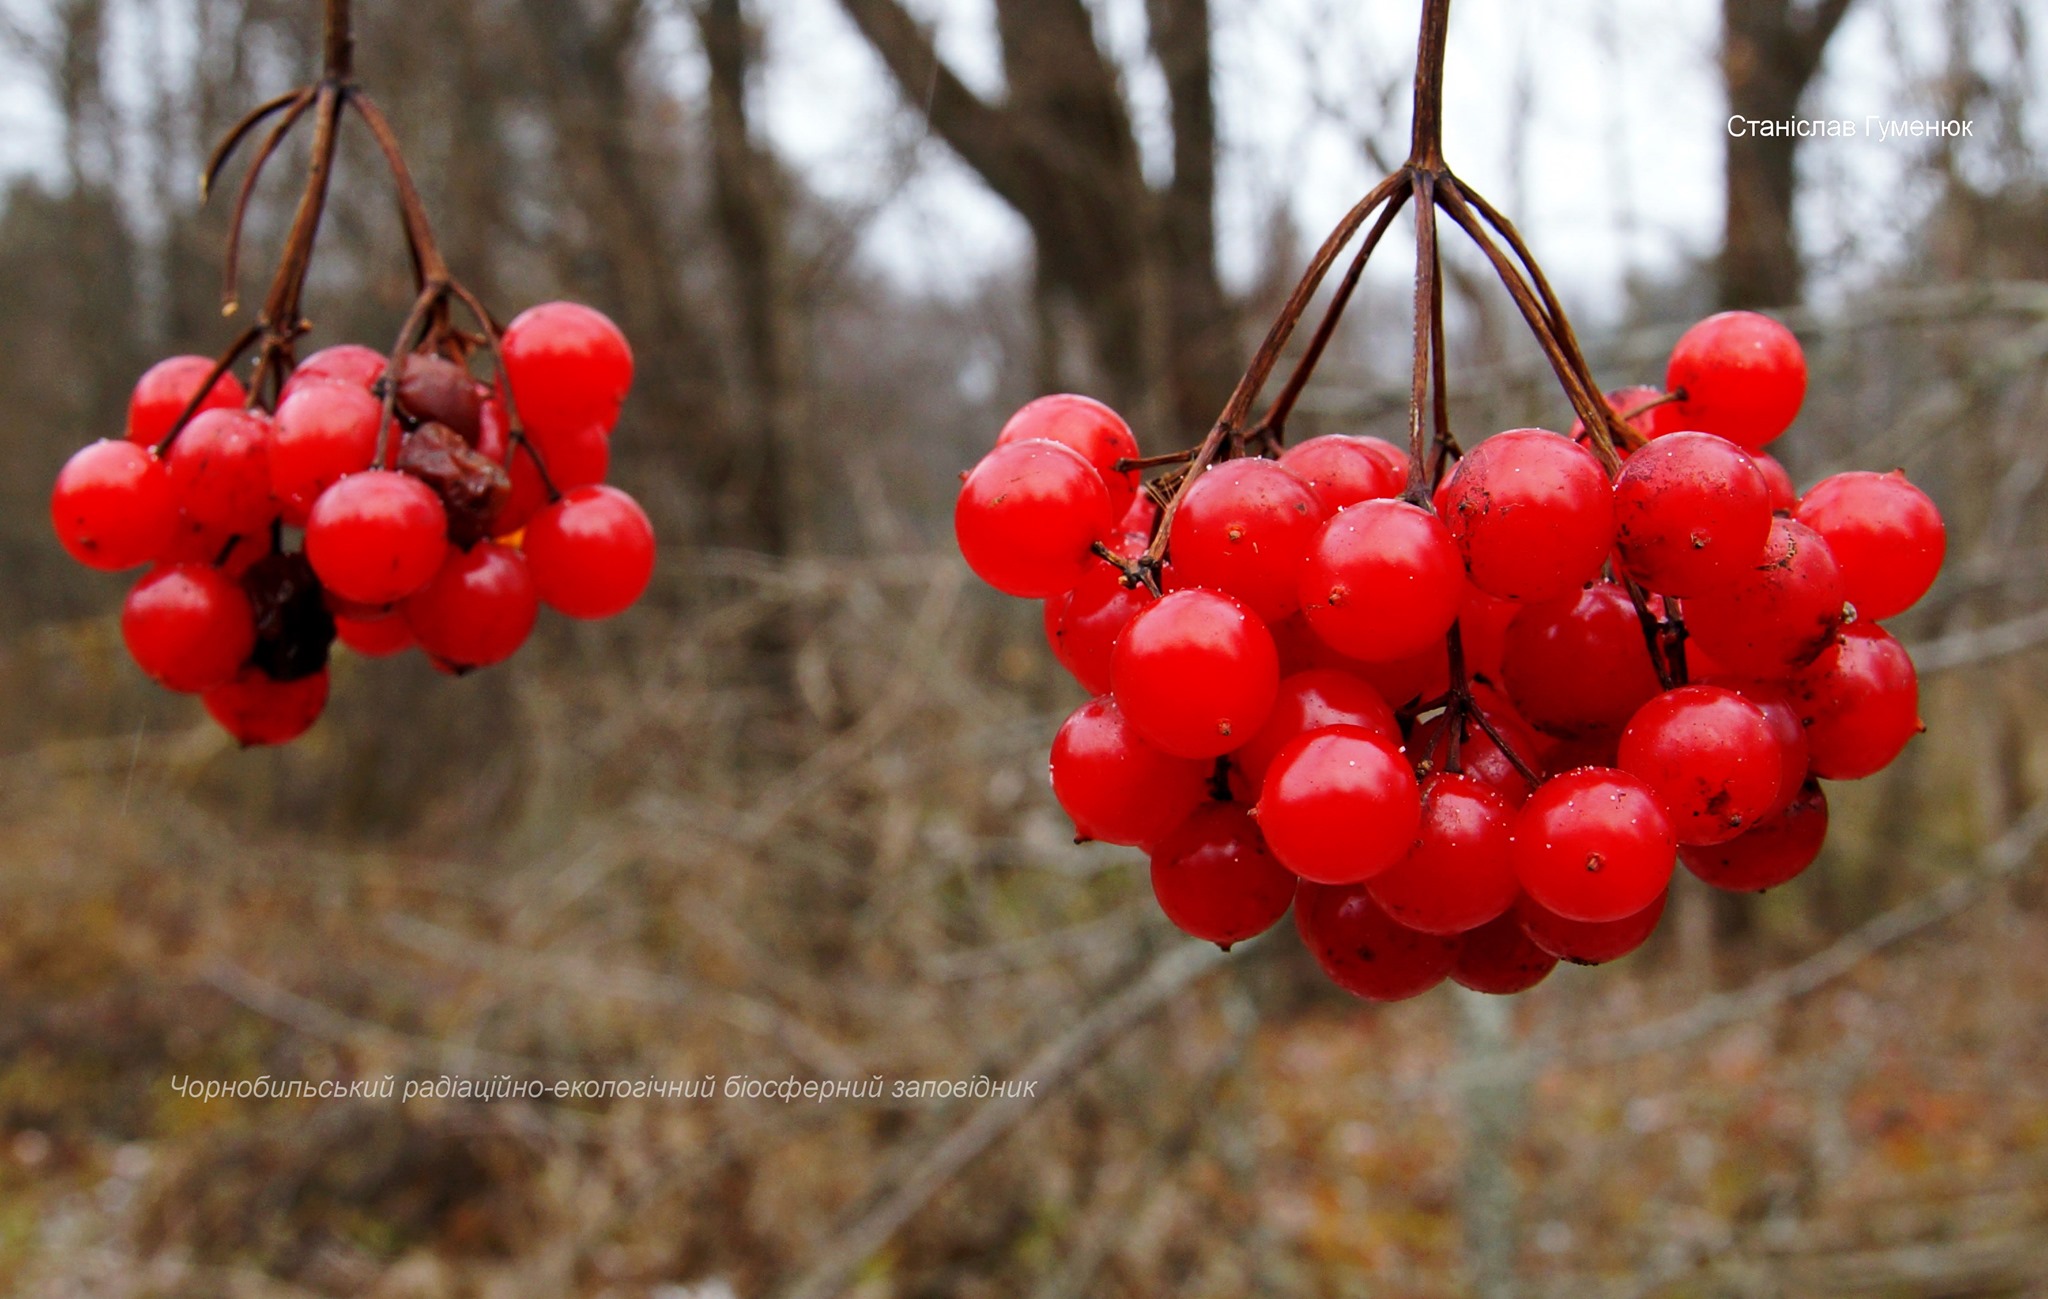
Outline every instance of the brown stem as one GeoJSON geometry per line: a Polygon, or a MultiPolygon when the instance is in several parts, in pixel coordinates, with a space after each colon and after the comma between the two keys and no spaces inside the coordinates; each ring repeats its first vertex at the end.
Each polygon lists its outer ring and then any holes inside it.
{"type": "Polygon", "coordinates": [[[1437,333],[1434,312],[1439,301],[1436,290],[1436,176],[1432,171],[1412,170],[1412,183],[1416,206],[1416,255],[1413,306],[1413,336],[1409,422],[1410,476],[1405,499],[1426,510],[1430,508],[1430,491],[1424,480],[1426,466],[1424,412],[1431,374],[1431,344],[1437,333]]]}
{"type": "Polygon", "coordinates": [[[1284,444],[1285,424],[1321,359],[1377,245],[1409,197],[1407,192],[1397,190],[1382,209],[1332,296],[1307,346],[1291,371],[1281,390],[1253,430],[1253,436],[1276,448],[1284,444]]]}
{"type": "Polygon", "coordinates": [[[1130,458],[1121,458],[1114,463],[1113,470],[1117,473],[1125,473],[1170,465],[1187,463],[1193,459],[1195,454],[1193,448],[1150,456],[1130,458]]]}
{"type": "Polygon", "coordinates": [[[1405,181],[1404,172],[1386,178],[1350,210],[1323,242],[1258,348],[1215,425],[1205,437],[1179,486],[1164,507],[1153,541],[1140,562],[1155,574],[1166,555],[1172,522],[1187,491],[1213,461],[1229,439],[1241,436],[1248,410],[1264,386],[1295,326],[1337,257],[1369,215],[1390,197],[1405,181]]]}
{"type": "Polygon", "coordinates": [[[300,88],[284,93],[255,107],[229,128],[214,148],[202,170],[200,186],[202,202],[208,198],[221,173],[241,144],[256,127],[276,113],[311,97],[310,89],[300,88]]]}
{"type": "Polygon", "coordinates": [[[430,319],[443,309],[449,290],[449,283],[445,279],[431,282],[421,290],[400,329],[390,354],[383,379],[383,401],[379,424],[380,436],[371,468],[380,470],[386,467],[390,439],[385,435],[396,415],[397,396],[407,355],[429,326],[430,319]]]}
{"type": "Polygon", "coordinates": [[[1411,153],[1407,162],[1410,167],[1430,171],[1443,169],[1441,138],[1443,68],[1446,49],[1450,0],[1424,0],[1414,85],[1411,153]]]}
{"type": "Polygon", "coordinates": [[[1433,415],[1434,433],[1426,481],[1432,492],[1440,480],[1446,455],[1462,453],[1450,426],[1444,312],[1444,295],[1440,245],[1435,250],[1433,265],[1433,296],[1431,304],[1431,349],[1433,361],[1433,415]]]}
{"type": "Polygon", "coordinates": [[[325,78],[343,84],[352,79],[353,71],[352,61],[353,45],[350,9],[352,0],[325,0],[323,30],[323,61],[325,78]]]}
{"type": "Polygon", "coordinates": [[[316,94],[311,90],[302,90],[291,97],[287,110],[261,143],[244,176],[232,207],[223,260],[222,297],[223,315],[232,315],[239,307],[239,260],[243,229],[255,186],[264,168],[291,130],[315,102],[316,94]]]}
{"type": "Polygon", "coordinates": [[[1483,708],[1474,701],[1469,712],[1473,720],[1503,754],[1518,773],[1534,787],[1543,784],[1543,778],[1508,742],[1504,736],[1487,716],[1483,708]]]}
{"type": "Polygon", "coordinates": [[[179,435],[211,393],[215,384],[256,342],[262,331],[260,326],[250,326],[220,355],[183,409],[154,449],[156,455],[160,458],[168,454],[179,435]]]}
{"type": "Polygon", "coordinates": [[[438,248],[423,202],[400,150],[395,134],[380,108],[366,96],[357,93],[353,98],[353,105],[384,156],[395,185],[403,226],[414,263],[417,282],[423,287],[430,282],[450,279],[449,270],[438,248]]]}
{"type": "Polygon", "coordinates": [[[550,502],[559,501],[562,495],[540,450],[525,433],[502,352],[502,328],[480,299],[464,285],[452,279],[446,282],[446,291],[462,303],[476,321],[481,332],[484,346],[490,356],[497,382],[505,407],[508,430],[508,468],[511,455],[523,449],[532,461],[550,502]]]}

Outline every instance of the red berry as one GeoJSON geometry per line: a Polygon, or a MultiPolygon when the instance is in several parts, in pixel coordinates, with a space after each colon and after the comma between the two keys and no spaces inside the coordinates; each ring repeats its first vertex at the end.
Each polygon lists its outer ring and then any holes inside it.
{"type": "Polygon", "coordinates": [[[595,423],[609,431],[616,423],[635,371],[630,345],[616,325],[602,313],[583,304],[556,301],[537,305],[517,315],[502,335],[500,352],[522,426],[531,434],[554,435],[595,423]]]}
{"type": "MultiPolygon", "coordinates": [[[[1519,806],[1533,790],[1529,782],[1474,718],[1468,714],[1461,719],[1458,769],[1501,795],[1512,806],[1519,806]]],[[[1481,682],[1471,686],[1474,705],[1523,762],[1539,768],[1540,739],[1503,696],[1481,682]]],[[[1435,772],[1449,769],[1447,710],[1416,726],[1407,753],[1419,771],[1435,772]]]]}
{"type": "Polygon", "coordinates": [[[1294,918],[1302,941],[1327,976],[1340,987],[1358,997],[1388,1003],[1416,996],[1441,983],[1455,965],[1461,944],[1458,939],[1425,934],[1404,927],[1387,915],[1362,886],[1324,886],[1306,881],[1297,887],[1294,918]]]}
{"type": "Polygon", "coordinates": [[[51,520],[57,535],[67,552],[80,563],[101,571],[117,571],[159,559],[168,550],[180,525],[178,504],[168,475],[151,450],[131,442],[101,440],[81,449],[68,460],[57,477],[51,500],[51,520]]]}
{"type": "Polygon", "coordinates": [[[1666,387],[1682,395],[1676,403],[1676,418],[1683,428],[1713,433],[1749,448],[1760,448],[1788,429],[1803,402],[1807,379],[1805,360],[1796,338],[1781,323],[1754,312],[1732,311],[1711,316],[1688,329],[1673,349],[1667,369],[1666,387]]]}
{"type": "Polygon", "coordinates": [[[1920,599],[1933,583],[1945,554],[1945,526],[1934,503],[1897,470],[1890,473],[1844,472],[1819,481],[1799,500],[1794,518],[1824,537],[1840,568],[1846,597],[1862,619],[1877,621],[1899,614],[1920,599]]]}
{"type": "Polygon", "coordinates": [[[1737,585],[1686,601],[1684,611],[1688,631],[1706,651],[1733,673],[1777,679],[1812,661],[1833,642],[1842,621],[1845,592],[1840,570],[1825,540],[1803,524],[1784,518],[1775,518],[1760,564],[1737,585]]]}
{"type": "MultiPolygon", "coordinates": [[[[1681,430],[1682,426],[1675,421],[1675,405],[1662,399],[1667,395],[1653,386],[1637,385],[1609,391],[1604,395],[1608,405],[1645,439],[1653,439],[1681,430]]],[[[1575,419],[1569,433],[1574,441],[1591,449],[1591,440],[1582,420],[1575,419]]],[[[1615,445],[1616,454],[1625,461],[1630,457],[1631,451],[1626,445],[1615,445]]]]}
{"type": "Polygon", "coordinates": [[[1092,398],[1075,394],[1058,394],[1039,397],[1019,409],[1006,423],[997,438],[997,446],[1033,439],[1051,440],[1075,450],[1099,472],[1111,501],[1112,513],[1120,515],[1131,506],[1141,478],[1137,470],[1116,471],[1118,460],[1139,458],[1139,444],[1126,422],[1110,407],[1092,398]]]}
{"type": "Polygon", "coordinates": [[[424,587],[438,572],[447,552],[445,508],[437,495],[420,480],[395,471],[373,470],[346,476],[320,495],[309,514],[304,549],[323,585],[339,597],[365,605],[390,605],[424,587]]]}
{"type": "Polygon", "coordinates": [[[1073,591],[1048,598],[1043,609],[1046,638],[1058,661],[1091,693],[1102,694],[1110,690],[1112,654],[1117,637],[1135,615],[1157,599],[1144,586],[1126,587],[1120,570],[1104,562],[1086,571],[1073,591]]]}
{"type": "Polygon", "coordinates": [[[1690,596],[1727,588],[1743,579],[1761,557],[1772,519],[1768,482],[1746,452],[1724,439],[1706,433],[1678,432],[1646,445],[1631,458],[1615,482],[1616,540],[1624,564],[1646,588],[1666,595],[1690,596]]]}
{"type": "Polygon", "coordinates": [[[197,563],[222,569],[228,576],[238,578],[257,562],[274,553],[272,532],[268,527],[251,533],[233,534],[201,525],[181,515],[169,543],[162,554],[163,563],[197,563]]]}
{"type": "Polygon", "coordinates": [[[1331,726],[1346,725],[1367,729],[1395,748],[1401,746],[1401,731],[1390,707],[1368,683],[1356,676],[1337,669],[1312,669],[1282,677],[1266,722],[1251,739],[1231,754],[1232,766],[1242,777],[1250,801],[1255,801],[1269,766],[1281,750],[1301,734],[1331,726]]]}
{"type": "Polygon", "coordinates": [[[1693,874],[1713,887],[1739,892],[1762,891],[1783,884],[1798,876],[1817,859],[1824,842],[1828,824],[1827,800],[1818,782],[1808,781],[1785,807],[1761,821],[1736,838],[1717,845],[1681,848],[1680,858],[1693,874]]]}
{"type": "Polygon", "coordinates": [[[1299,601],[1315,634],[1340,653],[1360,660],[1387,661],[1416,655],[1441,640],[1458,617],[1464,584],[1456,548],[1441,522],[1422,509],[1399,500],[1369,500],[1343,510],[1328,520],[1314,539],[1299,573],[1299,601]]]}
{"type": "Polygon", "coordinates": [[[1526,894],[1517,901],[1514,915],[1531,943],[1556,958],[1580,965],[1601,965],[1639,949],[1654,931],[1665,910],[1669,892],[1663,892],[1637,913],[1608,922],[1586,922],[1567,919],[1548,910],[1526,894]]]}
{"type": "Polygon", "coordinates": [[[330,673],[325,666],[307,676],[288,681],[277,681],[253,666],[242,670],[232,681],[205,690],[200,698],[209,715],[244,747],[285,744],[305,733],[321,716],[329,698],[330,673]]]}
{"type": "Polygon", "coordinates": [[[1171,593],[1134,616],[1117,640],[1112,659],[1112,690],[1120,709],[1142,736],[1167,753],[1186,758],[1213,758],[1242,745],[1259,731],[1272,707],[1278,684],[1277,653],[1264,623],[1228,595],[1192,588],[1171,593]]]}
{"type": "Polygon", "coordinates": [[[1537,600],[1560,596],[1597,577],[1614,544],[1614,509],[1611,487],[1598,461],[1586,450],[1560,435],[1538,429],[1517,429],[1487,438],[1462,461],[1445,494],[1444,519],[1476,586],[1490,594],[1508,599],[1537,600]]]}
{"type": "Polygon", "coordinates": [[[200,524],[230,533],[248,533],[267,527],[279,512],[271,493],[268,457],[273,430],[272,420],[262,412],[216,408],[197,414],[179,435],[165,459],[172,486],[185,513],[200,524]]]}
{"type": "Polygon", "coordinates": [[[1420,819],[1420,797],[1413,772],[1398,748],[1372,731],[1353,726],[1330,726],[1298,736],[1275,755],[1262,783],[1255,814],[1269,847],[1281,862],[1303,878],[1329,884],[1359,883],[1385,870],[1406,856],[1414,843],[1420,819]]]}
{"type": "Polygon", "coordinates": [[[1081,454],[1062,444],[1036,438],[996,447],[966,476],[953,513],[956,538],[964,558],[977,575],[1002,592],[1024,598],[1041,598],[1073,590],[1089,565],[1100,562],[1090,551],[1094,544],[1108,539],[1116,515],[1099,473],[1081,454]]]}
{"type": "Polygon", "coordinates": [[[581,620],[614,617],[637,601],[650,582],[655,563],[656,543],[650,520],[632,496],[608,485],[576,487],[536,516],[527,527],[523,547],[540,599],[558,611],[581,620]]]}
{"type": "Polygon", "coordinates": [[[405,617],[392,613],[375,619],[359,619],[337,614],[335,618],[337,638],[350,649],[366,657],[387,657],[404,651],[416,642],[405,617]]]}
{"type": "Polygon", "coordinates": [[[1483,677],[1495,682],[1502,681],[1507,630],[1524,607],[1521,603],[1491,596],[1466,582],[1458,621],[1466,670],[1469,676],[1483,677]]]}
{"type": "Polygon", "coordinates": [[[402,617],[423,650],[436,660],[464,670],[490,666],[511,657],[528,638],[538,618],[539,598],[526,560],[517,550],[492,542],[481,542],[465,552],[451,547],[441,568],[431,581],[404,601],[402,617]]]}
{"type": "Polygon", "coordinates": [[[1112,698],[1093,699],[1071,714],[1054,739],[1050,762],[1053,791],[1082,838],[1139,847],[1156,843],[1181,824],[1208,798],[1209,763],[1170,756],[1145,741],[1128,723],[1112,698]]]}
{"type": "Polygon", "coordinates": [[[1776,458],[1762,451],[1754,451],[1751,458],[1766,479],[1771,507],[1774,513],[1789,513],[1795,510],[1798,503],[1798,497],[1788,472],[1776,458]]]}
{"type": "Polygon", "coordinates": [[[1242,458],[1211,467],[1189,489],[1174,520],[1170,552],[1180,583],[1217,590],[1235,597],[1268,622],[1286,617],[1300,606],[1300,570],[1329,510],[1307,484],[1273,460],[1242,458]]]}
{"type": "Polygon", "coordinates": [[[1538,947],[1526,934],[1512,906],[1509,911],[1462,937],[1458,957],[1451,974],[1453,980],[1469,990],[1495,995],[1509,995],[1524,991],[1542,981],[1556,965],[1558,958],[1538,947]]]}
{"type": "Polygon", "coordinates": [[[232,680],[256,646],[253,608],[238,582],[207,565],[181,563],[161,566],[144,577],[127,595],[121,619],[123,639],[132,657],[144,672],[168,689],[195,694],[232,680]]]}
{"type": "Polygon", "coordinates": [[[1888,766],[1923,727],[1918,712],[1918,676],[1903,646],[1875,624],[1857,623],[1844,629],[1839,640],[1796,677],[1791,692],[1806,728],[1812,774],[1826,779],[1845,780],[1864,778],[1888,766]]]}
{"type": "Polygon", "coordinates": [[[1513,865],[1524,892],[1548,910],[1573,921],[1600,922],[1620,920],[1648,906],[1666,887],[1675,864],[1676,843],[1670,821],[1647,784],[1625,771],[1583,767],[1545,782],[1521,808],[1514,826],[1513,865]]]}
{"type": "Polygon", "coordinates": [[[279,406],[303,389],[322,384],[340,384],[368,391],[382,376],[387,366],[387,358],[371,348],[357,344],[338,344],[317,351],[298,363],[280,391],[279,406]]]}
{"type": "Polygon", "coordinates": [[[335,382],[308,382],[279,404],[268,459],[271,491],[287,524],[304,527],[315,499],[343,476],[369,468],[376,454],[381,404],[367,389],[335,382]]]}
{"type": "Polygon", "coordinates": [[[1661,687],[1647,648],[1640,619],[1626,590],[1602,581],[1572,595],[1527,606],[1510,622],[1504,641],[1504,685],[1517,708],[1531,724],[1548,733],[1567,738],[1616,734],[1661,687]]]}
{"type": "MultiPolygon", "coordinates": [[[[506,452],[510,491],[491,522],[492,532],[504,537],[523,528],[550,502],[549,481],[561,492],[602,483],[608,474],[610,455],[610,438],[601,425],[588,424],[567,432],[559,432],[543,437],[530,435],[525,443],[509,444],[506,452]],[[541,475],[541,464],[546,465],[547,481],[541,475]]],[[[491,407],[487,405],[480,420],[480,444],[492,441],[496,432],[491,407]]]]}
{"type": "Polygon", "coordinates": [[[1466,933],[1502,915],[1512,906],[1519,890],[1509,859],[1513,810],[1506,798],[1471,776],[1442,772],[1427,779],[1421,787],[1421,822],[1412,850],[1394,866],[1369,880],[1368,888],[1375,900],[1399,923],[1422,932],[1446,935],[1466,933]]]}
{"type": "Polygon", "coordinates": [[[1778,791],[1764,811],[1763,816],[1772,815],[1788,806],[1808,777],[1810,754],[1805,725],[1787,687],[1778,683],[1750,680],[1718,679],[1708,682],[1729,689],[1756,706],[1765,718],[1776,744],[1779,776],[1778,791]]]}
{"type": "MultiPolygon", "coordinates": [[[[186,355],[168,358],[153,365],[138,381],[129,400],[125,439],[150,448],[158,444],[167,434],[213,368],[214,362],[206,357],[186,355]]],[[[199,411],[241,407],[247,394],[233,374],[224,372],[209,391],[199,411]]]]}
{"type": "Polygon", "coordinates": [[[1315,437],[1286,449],[1278,463],[1310,486],[1327,510],[1333,512],[1367,500],[1399,497],[1407,487],[1408,463],[1406,454],[1383,439],[1333,434],[1315,437]]]}
{"type": "Polygon", "coordinates": [[[1710,685],[1687,685],[1662,693],[1641,707],[1623,732],[1618,751],[1618,767],[1640,778],[1650,789],[1669,818],[1678,842],[1687,845],[1720,843],[1737,836],[1768,813],[1779,791],[1784,758],[1782,744],[1761,709],[1732,690],[1710,685]]]}
{"type": "Polygon", "coordinates": [[[1211,803],[1197,810],[1150,853],[1150,877],[1155,897],[1169,921],[1191,936],[1227,947],[1267,931],[1285,914],[1296,893],[1297,879],[1274,859],[1246,811],[1236,804],[1211,803]]]}

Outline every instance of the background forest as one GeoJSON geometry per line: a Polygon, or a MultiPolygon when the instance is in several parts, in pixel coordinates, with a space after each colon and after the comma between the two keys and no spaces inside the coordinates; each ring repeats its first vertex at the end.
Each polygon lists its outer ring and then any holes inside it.
{"type": "MultiPolygon", "coordinates": [[[[452,264],[502,314],[555,295],[593,302],[623,325],[640,359],[612,476],[649,504],[665,546],[650,598],[601,627],[550,620],[516,664],[449,682],[420,660],[339,659],[329,718],[289,751],[243,751],[127,663],[113,617],[123,585],[71,567],[47,533],[47,485],[71,448],[118,428],[134,376],[161,354],[218,351],[222,203],[201,207],[192,181],[218,132],[317,64],[310,0],[0,0],[0,301],[0,415],[13,470],[0,480],[0,1291],[27,1296],[723,1299],[727,1296],[2048,1296],[2048,742],[2048,135],[2043,0],[1462,1],[1452,23],[1449,138],[1554,265],[1605,383],[1653,382],[1679,329],[1717,305],[1770,308],[1797,328],[1815,372],[1804,415],[1776,451],[1802,485],[1837,467],[1903,465],[1947,514],[1951,559],[1933,595],[1894,628],[1920,661],[1929,730],[1889,772],[1837,790],[1827,855],[1799,882],[1761,898],[1714,897],[1681,872],[1665,930],[1621,966],[1560,972],[1511,1006],[1445,988],[1387,1009],[1330,990],[1286,931],[1220,958],[1159,917],[1135,852],[1073,845],[1043,773],[1046,742],[1079,697],[1043,647],[1036,613],[979,586],[953,555],[947,516],[956,479],[1025,397],[1070,388],[1112,400],[1157,453],[1201,434],[1315,238],[1405,143],[1413,5],[1229,0],[357,0],[357,71],[395,121],[452,264]],[[193,1100],[172,1079],[972,1078],[1036,1078],[1030,1102],[193,1100]],[[1827,113],[1973,121],[1971,136],[1863,147],[1726,135],[1725,118],[1827,113]],[[1657,158],[1668,147],[1712,159],[1680,230],[1657,158]],[[1702,94],[1663,93],[1653,70],[1689,61],[1702,94]]],[[[307,298],[315,339],[387,345],[414,294],[384,173],[351,133],[307,298]]],[[[1467,434],[1570,417],[1506,301],[1463,247],[1449,259],[1454,423],[1467,434]]],[[[1390,432],[1405,420],[1406,285],[1373,277],[1291,433],[1390,432]]],[[[255,299],[294,189],[274,178],[253,208],[245,297],[255,299]]]]}

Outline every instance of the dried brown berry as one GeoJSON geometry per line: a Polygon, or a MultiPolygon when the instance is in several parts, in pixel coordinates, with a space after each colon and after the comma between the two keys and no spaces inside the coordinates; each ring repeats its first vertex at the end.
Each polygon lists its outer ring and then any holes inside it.
{"type": "Polygon", "coordinates": [[[254,563],[240,579],[254,610],[258,638],[250,661],[275,681],[292,681],[312,676],[326,666],[336,631],[335,622],[325,604],[322,587],[303,553],[276,553],[254,563]]]}
{"type": "Polygon", "coordinates": [[[414,353],[405,358],[398,392],[398,404],[404,412],[420,423],[434,422],[445,425],[472,446],[476,444],[480,430],[481,405],[476,383],[465,367],[440,355],[414,353]]]}
{"type": "Polygon", "coordinates": [[[505,471],[445,425],[429,421],[406,436],[396,467],[428,484],[442,498],[448,516],[450,541],[464,549],[490,536],[489,523],[511,492],[511,483],[505,471]]]}

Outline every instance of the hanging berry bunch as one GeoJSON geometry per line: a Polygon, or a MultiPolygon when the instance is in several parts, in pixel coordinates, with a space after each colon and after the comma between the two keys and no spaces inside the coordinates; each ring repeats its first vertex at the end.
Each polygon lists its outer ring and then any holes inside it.
{"type": "Polygon", "coordinates": [[[142,670],[169,690],[199,694],[208,712],[243,744],[282,744],[305,732],[325,709],[333,641],[370,656],[418,646],[439,668],[456,674],[504,661],[528,638],[543,604],[575,618],[608,618],[634,603],[651,578],[655,541],[646,515],[628,495],[605,484],[611,435],[634,372],[625,336],[596,309],[561,301],[533,307],[504,326],[447,270],[387,119],[352,79],[348,0],[326,0],[325,72],[319,82],[260,104],[229,131],[210,158],[202,183],[209,192],[238,148],[270,121],[237,193],[224,262],[226,311],[233,313],[241,229],[258,175],[293,128],[310,114],[314,130],[310,171],[260,318],[217,358],[174,356],[148,369],[132,392],[125,439],[98,441],[76,453],[59,474],[52,500],[52,524],[72,557],[102,572],[150,566],[128,596],[121,616],[124,642],[142,670]],[[297,360],[298,341],[311,330],[300,307],[344,115],[353,110],[390,165],[419,292],[389,354],[344,342],[297,360]],[[234,370],[254,354],[246,387],[234,370]],[[476,328],[457,327],[458,304],[476,328]]]}
{"type": "Polygon", "coordinates": [[[1554,293],[1512,225],[1442,163],[1439,106],[1448,0],[1426,0],[1410,160],[1359,202],[1322,246],[1216,424],[1196,449],[1147,459],[1118,415],[1084,396],[1043,397],[1019,410],[963,484],[954,515],[960,549],[976,573],[1007,594],[1042,600],[1054,655],[1094,697],[1067,720],[1051,747],[1052,787],[1082,837],[1146,849],[1160,907],[1185,932],[1226,946],[1264,932],[1292,908],[1299,933],[1331,980],[1359,996],[1384,1001],[1414,996],[1446,978],[1491,994],[1533,987],[1561,960],[1599,964],[1639,947],[1660,920],[1676,860],[1719,888],[1757,891],[1789,881],[1818,857],[1828,820],[1821,780],[1864,778],[1891,762],[1920,727],[1914,665],[1880,624],[1925,594],[1944,555],[1943,524],[1931,501],[1898,474],[1839,473],[1796,498],[1783,469],[1761,449],[1789,427],[1805,396],[1806,364],[1790,331],[1757,313],[1723,313],[1692,327],[1673,350],[1664,386],[1601,395],[1554,293]],[[1488,256],[1580,420],[1569,435],[1533,428],[1495,433],[1464,453],[1449,427],[1437,221],[1440,210],[1488,256]],[[1287,447],[1283,428],[1381,236],[1412,198],[1417,231],[1413,365],[1407,449],[1370,437],[1328,435],[1287,447]],[[1297,322],[1341,252],[1366,231],[1305,350],[1262,418],[1249,416],[1297,322]]]}

